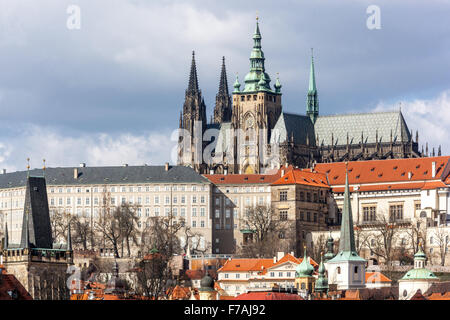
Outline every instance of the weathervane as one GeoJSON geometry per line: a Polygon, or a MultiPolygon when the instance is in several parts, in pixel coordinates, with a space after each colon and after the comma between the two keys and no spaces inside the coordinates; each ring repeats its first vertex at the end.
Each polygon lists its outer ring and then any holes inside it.
{"type": "Polygon", "coordinates": [[[45,173],[46,167],[45,163],[46,161],[44,157],[43,162],[43,175],[45,179],[45,173]]]}

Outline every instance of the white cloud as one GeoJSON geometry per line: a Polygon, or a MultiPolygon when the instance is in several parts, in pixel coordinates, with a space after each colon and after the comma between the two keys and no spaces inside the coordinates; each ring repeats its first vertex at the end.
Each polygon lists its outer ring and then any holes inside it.
{"type": "Polygon", "coordinates": [[[44,158],[48,167],[67,166],[75,166],[82,162],[90,166],[115,166],[124,164],[135,165],[141,165],[145,163],[151,165],[160,165],[166,162],[175,163],[176,159],[171,159],[172,150],[176,145],[176,141],[171,140],[171,132],[149,132],[139,135],[134,135],[127,133],[119,134],[114,136],[105,133],[76,136],[65,135],[54,129],[32,125],[22,129],[20,134],[0,142],[0,167],[9,171],[22,170],[26,169],[26,157],[31,158],[31,168],[41,168],[44,158]]]}
{"type": "Polygon", "coordinates": [[[428,141],[429,153],[434,146],[436,153],[439,145],[442,145],[442,155],[449,154],[450,148],[450,90],[446,90],[436,97],[429,99],[416,99],[411,101],[400,101],[393,104],[389,104],[381,102],[377,105],[374,111],[384,111],[398,109],[401,102],[401,109],[410,130],[414,130],[414,140],[415,138],[415,130],[419,130],[419,144],[425,146],[428,141]]]}

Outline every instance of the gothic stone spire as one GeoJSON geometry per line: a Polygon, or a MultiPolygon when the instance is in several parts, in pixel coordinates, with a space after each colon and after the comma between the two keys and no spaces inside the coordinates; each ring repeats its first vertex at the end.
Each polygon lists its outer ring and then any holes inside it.
{"type": "Polygon", "coordinates": [[[227,78],[226,72],[225,61],[225,56],[222,59],[222,66],[218,93],[216,96],[216,103],[214,111],[214,118],[213,122],[219,124],[223,122],[227,122],[231,121],[232,109],[231,102],[231,98],[229,94],[227,78]]]}

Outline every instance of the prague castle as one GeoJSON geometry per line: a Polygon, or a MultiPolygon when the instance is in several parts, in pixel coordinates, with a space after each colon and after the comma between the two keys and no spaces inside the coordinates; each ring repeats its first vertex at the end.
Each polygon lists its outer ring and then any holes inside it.
{"type": "Polygon", "coordinates": [[[283,112],[281,85],[279,78],[271,85],[272,81],[265,67],[265,59],[261,44],[262,37],[257,20],[250,60],[250,72],[245,76],[243,88],[237,77],[234,83],[232,93],[229,92],[224,57],[221,72],[219,90],[217,94],[213,117],[207,122],[206,107],[198,82],[195,57],[193,52],[188,88],[185,94],[185,100],[179,122],[180,133],[178,153],[178,164],[191,166],[199,173],[266,173],[273,169],[287,164],[304,168],[311,167],[314,163],[401,158],[417,158],[429,153],[419,151],[418,131],[413,140],[413,133],[409,130],[401,111],[332,115],[322,116],[319,112],[319,101],[316,83],[313,56],[311,63],[305,115],[283,112]],[[204,158],[204,154],[211,154],[210,159],[204,158]]]}

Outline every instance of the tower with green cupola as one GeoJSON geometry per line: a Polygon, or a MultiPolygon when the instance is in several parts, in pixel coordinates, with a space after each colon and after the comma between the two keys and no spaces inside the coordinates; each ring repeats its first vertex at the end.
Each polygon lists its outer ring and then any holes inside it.
{"type": "Polygon", "coordinates": [[[336,284],[338,290],[343,290],[365,288],[365,270],[366,260],[360,257],[356,251],[351,203],[348,178],[348,170],[346,170],[346,176],[344,196],[342,218],[339,243],[339,252],[330,260],[326,264],[328,272],[328,278],[329,284],[336,284]]]}
{"type": "Polygon", "coordinates": [[[262,38],[259,26],[259,22],[257,17],[256,28],[253,37],[253,46],[250,57],[250,70],[244,79],[244,85],[243,90],[237,78],[234,87],[232,102],[233,106],[231,123],[233,128],[238,130],[241,134],[236,137],[235,146],[237,146],[234,173],[262,173],[264,170],[264,161],[260,156],[266,153],[261,148],[269,142],[271,132],[282,111],[281,100],[281,85],[278,76],[272,88],[271,83],[271,79],[265,68],[265,58],[261,43],[262,38]]]}
{"type": "Polygon", "coordinates": [[[310,259],[307,255],[306,245],[304,248],[304,256],[300,264],[296,268],[294,284],[297,289],[299,294],[305,298],[312,293],[315,289],[315,283],[316,279],[313,275],[314,271],[314,267],[311,264],[309,260],[310,259]]]}

